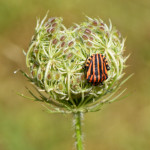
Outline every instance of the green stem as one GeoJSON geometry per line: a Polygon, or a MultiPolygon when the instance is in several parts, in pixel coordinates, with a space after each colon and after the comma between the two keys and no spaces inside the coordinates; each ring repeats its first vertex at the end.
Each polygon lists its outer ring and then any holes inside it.
{"type": "Polygon", "coordinates": [[[74,113],[74,121],[75,131],[76,145],[76,149],[79,150],[83,150],[82,136],[81,123],[81,114],[82,116],[81,112],[76,112],[78,113],[74,113]]]}

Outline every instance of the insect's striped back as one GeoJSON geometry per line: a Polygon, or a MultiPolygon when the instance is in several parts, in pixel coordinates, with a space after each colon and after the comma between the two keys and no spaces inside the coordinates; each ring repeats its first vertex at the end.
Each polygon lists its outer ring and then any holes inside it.
{"type": "Polygon", "coordinates": [[[107,61],[105,57],[106,56],[104,56],[101,54],[94,54],[92,55],[87,59],[86,64],[86,72],[87,70],[86,77],[87,81],[92,83],[94,85],[99,85],[97,84],[101,83],[108,78],[107,70],[109,70],[110,69],[107,61]]]}

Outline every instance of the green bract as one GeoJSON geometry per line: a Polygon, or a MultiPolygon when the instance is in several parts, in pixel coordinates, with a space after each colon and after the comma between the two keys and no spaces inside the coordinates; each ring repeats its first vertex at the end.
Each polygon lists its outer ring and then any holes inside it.
{"type": "Polygon", "coordinates": [[[68,29],[62,24],[62,18],[51,18],[46,21],[47,15],[42,21],[38,20],[37,25],[35,29],[35,34],[33,37],[26,56],[26,63],[31,73],[30,77],[24,73],[25,76],[38,87],[37,91],[40,95],[40,98],[36,97],[29,89],[30,94],[34,97],[35,100],[48,102],[52,108],[48,111],[53,112],[62,112],[66,113],[77,112],[82,112],[95,111],[99,110],[102,105],[107,102],[111,102],[117,99],[125,90],[115,97],[113,97],[114,93],[119,89],[120,85],[124,83],[129,77],[122,82],[118,82],[123,76],[123,71],[127,57],[123,57],[124,45],[125,40],[121,36],[121,35],[112,25],[110,21],[108,26],[100,19],[94,19],[87,17],[86,21],[80,24],[76,24],[68,29]],[[108,71],[108,78],[103,85],[94,86],[86,81],[85,74],[84,65],[87,58],[91,55],[96,53],[100,53],[104,55],[107,59],[108,63],[110,67],[110,71],[108,71]],[[47,96],[40,91],[40,89],[47,93],[47,96]]]}

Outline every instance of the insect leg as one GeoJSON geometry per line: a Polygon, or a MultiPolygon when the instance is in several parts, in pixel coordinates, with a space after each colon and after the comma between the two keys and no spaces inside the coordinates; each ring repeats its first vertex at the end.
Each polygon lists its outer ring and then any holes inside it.
{"type": "Polygon", "coordinates": [[[105,56],[103,56],[103,60],[105,63],[107,71],[110,70],[110,66],[108,64],[107,60],[105,56]]]}

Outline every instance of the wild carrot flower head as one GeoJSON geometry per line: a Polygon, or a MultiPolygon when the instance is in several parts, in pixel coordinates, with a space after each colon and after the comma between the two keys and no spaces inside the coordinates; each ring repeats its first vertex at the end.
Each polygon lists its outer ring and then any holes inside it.
{"type": "Polygon", "coordinates": [[[115,97],[113,97],[114,94],[119,88],[128,78],[121,82],[120,81],[124,74],[123,71],[125,67],[125,62],[128,57],[123,57],[125,39],[121,35],[119,31],[116,28],[112,27],[111,21],[109,21],[109,26],[100,19],[86,17],[86,21],[79,24],[76,24],[71,27],[67,29],[62,23],[63,19],[58,17],[49,18],[46,22],[47,16],[41,21],[37,19],[37,25],[35,29],[35,34],[32,39],[28,50],[26,56],[26,64],[30,71],[30,75],[24,74],[28,79],[38,87],[36,90],[40,94],[40,98],[36,97],[29,89],[30,94],[34,97],[35,100],[43,101],[50,104],[51,109],[48,111],[55,112],[64,112],[68,113],[81,111],[79,112],[95,111],[99,110],[104,103],[111,102],[117,99],[124,91],[124,90],[118,95],[115,97]],[[101,54],[105,56],[111,69],[108,72],[108,79],[101,84],[94,86],[86,81],[85,72],[84,66],[87,58],[93,54],[101,54]],[[42,94],[44,93],[39,91],[42,90],[48,95],[42,94]]]}

